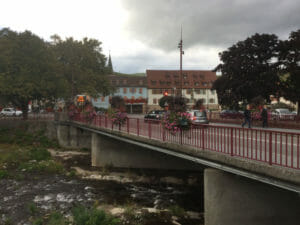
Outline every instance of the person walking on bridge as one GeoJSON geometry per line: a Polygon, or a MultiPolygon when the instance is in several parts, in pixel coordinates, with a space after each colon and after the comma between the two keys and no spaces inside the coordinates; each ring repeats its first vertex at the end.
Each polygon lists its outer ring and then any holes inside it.
{"type": "Polygon", "coordinates": [[[251,128],[251,116],[250,105],[247,105],[246,110],[244,112],[244,123],[242,125],[243,128],[246,124],[248,124],[248,128],[251,128]]]}
{"type": "Polygon", "coordinates": [[[261,113],[262,123],[262,127],[264,128],[266,127],[267,129],[268,125],[268,113],[266,105],[264,105],[264,106],[261,113]]]}

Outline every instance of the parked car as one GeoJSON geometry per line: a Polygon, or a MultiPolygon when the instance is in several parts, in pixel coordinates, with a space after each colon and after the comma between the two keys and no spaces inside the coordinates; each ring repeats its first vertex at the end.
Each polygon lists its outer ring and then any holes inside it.
{"type": "Polygon", "coordinates": [[[288,109],[286,108],[278,108],[280,109],[276,109],[272,111],[272,119],[290,120],[294,120],[296,118],[296,114],[295,114],[288,109]]]}
{"type": "Polygon", "coordinates": [[[20,116],[22,115],[22,111],[18,110],[16,110],[13,108],[4,108],[2,109],[0,114],[3,116],[20,116]]]}
{"type": "Polygon", "coordinates": [[[244,117],[243,112],[241,112],[234,110],[223,110],[222,112],[221,110],[220,117],[220,118],[227,119],[242,119],[244,117]]]}
{"type": "Polygon", "coordinates": [[[153,110],[151,111],[147,114],[144,116],[144,120],[145,122],[153,120],[161,120],[163,115],[165,111],[163,110],[153,110]]]}
{"type": "Polygon", "coordinates": [[[198,110],[192,110],[187,112],[191,115],[192,124],[197,125],[204,124],[208,124],[209,122],[207,118],[207,114],[205,110],[202,111],[198,110]]]}

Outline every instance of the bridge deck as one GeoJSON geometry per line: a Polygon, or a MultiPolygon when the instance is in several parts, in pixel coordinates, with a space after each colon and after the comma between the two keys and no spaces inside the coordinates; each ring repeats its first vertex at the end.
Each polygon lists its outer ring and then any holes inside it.
{"type": "Polygon", "coordinates": [[[278,131],[262,129],[253,129],[212,125],[194,126],[188,131],[184,131],[173,134],[165,130],[160,122],[156,121],[145,121],[139,118],[129,118],[123,126],[114,125],[108,117],[104,116],[97,116],[91,121],[87,121],[83,114],[76,116],[73,120],[113,130],[118,130],[122,132],[165,142],[174,143],[182,145],[194,147],[229,155],[233,157],[238,157],[262,162],[283,167],[299,170],[300,168],[300,133],[278,131]]]}

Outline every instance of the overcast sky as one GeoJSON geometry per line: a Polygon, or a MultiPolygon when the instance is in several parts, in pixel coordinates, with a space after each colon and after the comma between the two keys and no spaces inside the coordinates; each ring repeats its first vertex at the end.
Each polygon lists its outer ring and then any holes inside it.
{"type": "Polygon", "coordinates": [[[226,49],[236,42],[244,39],[256,33],[272,33],[278,35],[282,39],[288,38],[290,32],[300,29],[300,0],[170,0],[29,0],[2,0],[0,4],[1,11],[0,16],[0,28],[7,27],[15,31],[29,30],[46,40],[53,34],[57,34],[63,38],[72,37],[79,39],[85,37],[97,39],[102,42],[103,53],[108,56],[110,50],[114,70],[118,72],[130,73],[143,72],[147,69],[179,69],[179,51],[177,47],[180,39],[180,30],[182,25],[184,50],[183,63],[183,69],[196,69],[209,70],[214,69],[219,62],[218,53],[226,49]]]}

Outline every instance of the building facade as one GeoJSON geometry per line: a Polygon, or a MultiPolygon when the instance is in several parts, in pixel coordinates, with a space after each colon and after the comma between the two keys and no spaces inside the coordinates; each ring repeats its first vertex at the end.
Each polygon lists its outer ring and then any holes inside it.
{"type": "Polygon", "coordinates": [[[181,95],[189,100],[188,107],[191,108],[198,99],[202,99],[204,106],[208,109],[218,109],[219,106],[216,91],[211,89],[213,83],[217,78],[216,73],[211,71],[195,70],[182,70],[182,77],[180,74],[180,70],[147,70],[146,73],[147,77],[148,95],[148,110],[160,109],[159,103],[159,99],[163,97],[163,93],[167,91],[169,96],[177,96],[181,95]]]}
{"type": "Polygon", "coordinates": [[[140,113],[146,113],[147,95],[147,84],[145,76],[121,75],[109,75],[109,79],[112,86],[115,87],[115,93],[109,96],[103,96],[92,100],[93,105],[99,108],[103,108],[105,109],[109,108],[110,104],[110,99],[114,96],[121,96],[124,100],[126,105],[126,109],[127,113],[131,113],[135,114],[140,113]]]}

